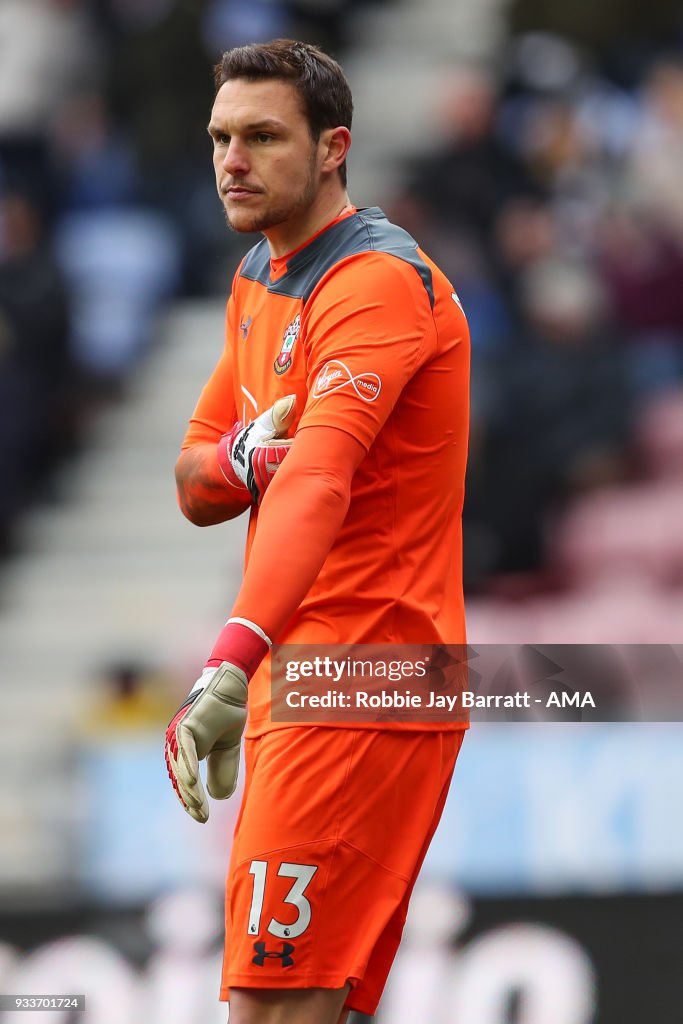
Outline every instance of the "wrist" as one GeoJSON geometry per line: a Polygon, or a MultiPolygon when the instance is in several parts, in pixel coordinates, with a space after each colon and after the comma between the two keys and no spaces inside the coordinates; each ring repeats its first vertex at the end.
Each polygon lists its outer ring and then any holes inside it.
{"type": "Polygon", "coordinates": [[[206,668],[216,668],[225,660],[243,670],[249,680],[271,648],[271,641],[259,626],[249,620],[236,617],[229,619],[219,635],[206,663],[206,668]]]}

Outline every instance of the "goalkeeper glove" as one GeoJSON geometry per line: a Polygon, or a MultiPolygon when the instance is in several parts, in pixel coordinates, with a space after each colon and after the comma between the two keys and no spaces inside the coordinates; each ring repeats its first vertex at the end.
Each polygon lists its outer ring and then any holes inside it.
{"type": "Polygon", "coordinates": [[[218,459],[220,467],[228,482],[238,487],[247,487],[255,504],[259,505],[272,478],[287,454],[292,442],[285,436],[294,419],[296,396],[290,395],[276,401],[273,406],[245,427],[241,422],[237,422],[229,433],[223,435],[218,444],[218,459]]]}
{"type": "Polygon", "coordinates": [[[240,619],[228,621],[217,642],[207,665],[188,696],[171,721],[166,731],[165,757],[168,774],[174,789],[184,808],[197,821],[204,824],[209,816],[209,807],[199,771],[199,761],[207,759],[207,790],[214,799],[226,799],[235,791],[238,775],[241,737],[246,723],[248,680],[269,649],[270,642],[256,625],[240,619]]]}

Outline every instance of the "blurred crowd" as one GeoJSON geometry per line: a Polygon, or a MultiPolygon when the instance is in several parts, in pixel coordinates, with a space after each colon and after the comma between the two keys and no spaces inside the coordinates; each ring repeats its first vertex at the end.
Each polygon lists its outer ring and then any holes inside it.
{"type": "MultiPolygon", "coordinates": [[[[440,143],[405,164],[402,189],[377,199],[451,275],[470,321],[474,349],[472,442],[466,513],[466,584],[471,593],[484,592],[493,578],[535,588],[553,560],[553,526],[569,502],[607,488],[636,485],[649,474],[676,481],[681,449],[661,455],[661,445],[683,418],[680,403],[670,397],[683,380],[683,50],[642,49],[626,66],[614,67],[556,35],[528,33],[513,39],[495,68],[456,65],[444,77],[434,112],[440,143]]],[[[91,411],[119,394],[150,343],[155,313],[171,295],[224,294],[231,268],[251,241],[228,233],[217,208],[204,128],[212,97],[211,67],[225,47],[287,34],[318,42],[343,58],[348,39],[348,14],[361,0],[5,0],[0,5],[0,514],[0,552],[11,548],[12,526],[26,501],[46,490],[50,467],[86,437],[91,411]]]]}
{"type": "Polygon", "coordinates": [[[217,205],[205,129],[213,96],[212,69],[223,50],[240,43],[288,35],[315,40],[335,51],[343,45],[347,14],[357,0],[45,0],[2,0],[0,7],[0,475],[0,555],[12,548],[13,524],[29,499],[50,493],[50,468],[86,438],[92,412],[119,395],[150,341],[155,313],[170,296],[224,293],[227,279],[247,243],[227,233],[217,205]]]}
{"type": "MultiPolygon", "coordinates": [[[[683,51],[649,54],[625,75],[608,75],[597,61],[559,37],[535,33],[511,41],[507,57],[496,71],[468,66],[454,68],[444,80],[435,115],[440,141],[436,148],[411,161],[391,211],[450,274],[467,313],[473,340],[473,410],[470,465],[466,504],[466,582],[471,593],[489,591],[492,576],[510,593],[549,586],[553,524],[569,503],[595,491],[603,493],[657,471],[653,453],[644,461],[643,433],[659,402],[668,403],[668,425],[659,431],[661,439],[683,413],[683,405],[670,394],[683,383],[683,51]]],[[[592,522],[582,522],[582,536],[591,535],[592,522]]]]}

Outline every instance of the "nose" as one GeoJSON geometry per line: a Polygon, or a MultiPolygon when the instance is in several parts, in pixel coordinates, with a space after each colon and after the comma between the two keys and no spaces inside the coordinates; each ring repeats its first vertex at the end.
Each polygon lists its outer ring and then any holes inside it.
{"type": "Polygon", "coordinates": [[[248,149],[239,139],[232,137],[223,157],[222,166],[225,172],[231,175],[246,174],[249,170],[250,166],[248,158],[248,149]]]}

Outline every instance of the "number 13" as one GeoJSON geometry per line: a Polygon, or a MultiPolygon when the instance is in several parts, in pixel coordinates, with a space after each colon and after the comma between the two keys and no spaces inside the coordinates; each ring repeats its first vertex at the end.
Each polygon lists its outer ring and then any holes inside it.
{"type": "MultiPolygon", "coordinates": [[[[317,866],[283,862],[277,871],[278,876],[293,878],[294,882],[282,901],[297,907],[298,917],[290,924],[285,924],[272,917],[267,926],[267,931],[278,938],[283,939],[295,938],[304,933],[310,924],[312,911],[310,903],[304,894],[305,890],[318,870],[317,866]]],[[[249,871],[254,878],[252,898],[248,924],[248,933],[252,935],[259,933],[264,900],[268,861],[252,860],[249,871]]]]}

